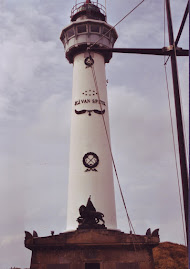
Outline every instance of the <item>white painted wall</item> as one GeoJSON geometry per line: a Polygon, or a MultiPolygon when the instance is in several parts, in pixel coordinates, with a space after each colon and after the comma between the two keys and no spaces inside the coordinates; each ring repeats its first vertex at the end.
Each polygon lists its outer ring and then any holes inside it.
{"type": "MultiPolygon", "coordinates": [[[[87,55],[83,53],[75,56],[74,62],[73,77],[72,106],[71,135],[70,146],[70,156],[69,179],[68,199],[67,218],[67,230],[72,230],[77,228],[78,224],[76,220],[79,215],[79,208],[82,204],[86,205],[88,199],[91,194],[91,199],[96,209],[104,214],[105,224],[107,228],[113,229],[117,229],[114,190],[112,161],[105,130],[103,122],[102,116],[93,112],[90,117],[87,112],[78,116],[74,111],[101,109],[99,103],[93,103],[92,100],[98,100],[98,97],[92,73],[91,67],[86,68],[84,61],[87,55]],[[83,156],[89,152],[93,152],[99,156],[99,164],[96,168],[97,172],[93,171],[85,172],[86,168],[83,164],[83,156]],[[90,103],[82,103],[82,100],[90,100],[90,103]],[[80,99],[80,104],[76,105],[76,104],[80,99]]],[[[106,105],[102,105],[102,109],[106,109],[104,116],[108,132],[109,134],[109,121],[107,96],[106,81],[104,57],[100,54],[94,53],[93,55],[95,72],[100,96],[100,100],[104,101],[106,105]]]]}

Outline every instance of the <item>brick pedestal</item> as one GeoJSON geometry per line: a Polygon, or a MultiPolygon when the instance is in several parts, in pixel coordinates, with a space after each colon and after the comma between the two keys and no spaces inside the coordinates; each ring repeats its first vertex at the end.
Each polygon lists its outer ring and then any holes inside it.
{"type": "Polygon", "coordinates": [[[124,232],[109,230],[75,230],[77,231],[63,233],[46,237],[35,237],[26,232],[25,244],[26,248],[30,249],[32,252],[31,264],[30,269],[153,269],[154,265],[152,249],[159,244],[159,238],[152,236],[144,236],[122,233],[124,232]]]}

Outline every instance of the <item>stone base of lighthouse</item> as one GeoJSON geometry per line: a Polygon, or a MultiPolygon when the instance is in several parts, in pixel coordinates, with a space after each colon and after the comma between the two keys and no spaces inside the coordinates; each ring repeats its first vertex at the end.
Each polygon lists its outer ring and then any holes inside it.
{"type": "Polygon", "coordinates": [[[159,244],[159,238],[148,235],[144,236],[129,234],[114,230],[100,230],[90,229],[88,230],[78,230],[71,232],[62,233],[58,235],[54,235],[47,237],[31,237],[26,236],[25,241],[25,246],[32,251],[32,256],[30,269],[154,269],[154,263],[152,249],[159,244]]]}

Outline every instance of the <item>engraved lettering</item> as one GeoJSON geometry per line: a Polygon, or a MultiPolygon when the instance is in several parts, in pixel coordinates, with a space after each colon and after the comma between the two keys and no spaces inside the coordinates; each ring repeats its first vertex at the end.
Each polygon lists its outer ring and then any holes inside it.
{"type": "Polygon", "coordinates": [[[79,101],[75,101],[75,106],[80,104],[80,99],[79,101]]]}
{"type": "Polygon", "coordinates": [[[82,102],[80,103],[90,103],[90,99],[84,99],[80,101],[82,102]]]}
{"type": "Polygon", "coordinates": [[[93,100],[89,99],[80,99],[76,101],[75,102],[75,106],[82,104],[80,103],[85,104],[91,103],[96,104],[100,104],[106,106],[106,103],[104,101],[96,99],[91,99],[93,100]]]}

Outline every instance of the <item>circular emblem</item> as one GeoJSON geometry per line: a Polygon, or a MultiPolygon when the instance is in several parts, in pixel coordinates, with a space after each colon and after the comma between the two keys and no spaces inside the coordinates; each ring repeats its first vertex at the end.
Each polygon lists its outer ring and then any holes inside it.
{"type": "Polygon", "coordinates": [[[97,155],[96,154],[92,152],[89,152],[85,154],[83,158],[83,162],[84,166],[90,169],[91,170],[92,170],[96,167],[97,167],[99,163],[99,159],[97,155]]]}
{"type": "Polygon", "coordinates": [[[94,61],[92,57],[90,56],[86,58],[85,59],[84,63],[85,61],[85,65],[87,65],[89,67],[93,65],[94,63],[94,61]]]}

